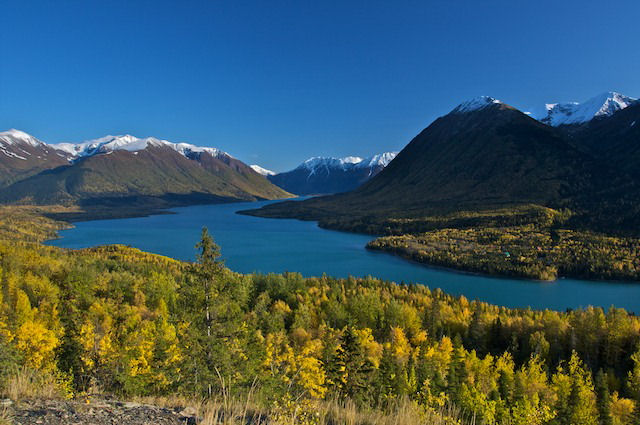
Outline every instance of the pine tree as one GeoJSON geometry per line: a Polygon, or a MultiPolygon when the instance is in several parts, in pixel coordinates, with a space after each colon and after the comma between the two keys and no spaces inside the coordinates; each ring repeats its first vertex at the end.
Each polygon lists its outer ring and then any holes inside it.
{"type": "Polygon", "coordinates": [[[188,377],[184,384],[212,396],[212,384],[226,378],[224,370],[221,365],[228,356],[220,339],[227,337],[223,329],[218,329],[224,322],[214,320],[215,306],[220,305],[226,301],[218,299],[223,286],[222,281],[223,264],[218,260],[221,252],[205,226],[202,230],[200,242],[195,246],[198,250],[197,261],[188,276],[188,281],[183,287],[181,296],[182,308],[185,319],[190,325],[184,330],[183,341],[184,349],[189,355],[185,357],[182,369],[188,377]]]}
{"type": "Polygon", "coordinates": [[[631,359],[633,363],[632,370],[628,372],[627,386],[632,397],[635,402],[634,413],[633,415],[636,423],[640,423],[640,348],[636,352],[631,355],[631,359]]]}
{"type": "Polygon", "coordinates": [[[394,387],[394,383],[396,380],[397,370],[397,366],[390,348],[385,347],[377,370],[375,384],[375,402],[380,407],[386,407],[391,400],[397,396],[394,387]]]}
{"type": "Polygon", "coordinates": [[[351,326],[346,326],[340,339],[340,344],[336,351],[331,367],[332,380],[337,391],[342,396],[348,397],[358,403],[365,403],[369,397],[368,392],[368,388],[373,369],[373,366],[367,358],[365,351],[359,342],[355,333],[351,326]]]}
{"type": "Polygon", "coordinates": [[[600,369],[596,376],[595,385],[595,389],[597,401],[597,405],[600,421],[600,425],[612,425],[612,420],[610,408],[610,397],[606,374],[600,369]]]}
{"type": "Polygon", "coordinates": [[[452,400],[457,401],[461,386],[466,379],[467,375],[466,367],[464,362],[465,358],[465,350],[462,344],[462,340],[459,334],[456,334],[453,341],[453,353],[447,379],[448,383],[447,387],[447,391],[452,399],[452,400]]]}

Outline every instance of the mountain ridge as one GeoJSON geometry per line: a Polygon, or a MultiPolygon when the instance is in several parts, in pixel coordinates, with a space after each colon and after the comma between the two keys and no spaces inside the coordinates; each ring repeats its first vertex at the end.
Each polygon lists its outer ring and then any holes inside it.
{"type": "Polygon", "coordinates": [[[296,203],[277,203],[247,213],[269,217],[294,217],[327,223],[335,218],[353,221],[387,217],[415,217],[454,211],[486,209],[532,204],[559,209],[569,208],[584,216],[592,212],[599,217],[599,223],[590,223],[596,229],[606,218],[598,204],[614,205],[624,192],[627,202],[636,203],[636,184],[601,158],[584,149],[578,138],[570,137],[564,129],[551,126],[536,120],[516,108],[490,97],[482,97],[461,103],[449,113],[437,119],[415,137],[388,166],[373,178],[351,192],[316,198],[296,203]]]}
{"type": "Polygon", "coordinates": [[[534,112],[532,116],[542,122],[555,127],[563,125],[583,124],[597,118],[610,116],[616,112],[636,103],[638,99],[618,93],[614,91],[608,91],[595,96],[581,103],[577,102],[551,103],[546,104],[543,112],[534,112]]]}
{"type": "Polygon", "coordinates": [[[51,153],[56,161],[44,161],[36,172],[11,183],[0,191],[0,198],[3,202],[44,204],[57,203],[100,204],[103,200],[107,205],[125,199],[144,204],[162,205],[189,204],[190,197],[194,202],[248,201],[262,199],[280,199],[292,196],[271,183],[248,166],[225,152],[215,148],[201,147],[185,143],[174,143],[154,138],[138,138],[130,135],[105,137],[80,143],[47,144],[23,132],[12,130],[5,137],[12,137],[12,145],[20,146],[26,143],[51,153]]]}
{"type": "Polygon", "coordinates": [[[267,176],[271,182],[289,192],[301,195],[339,193],[354,189],[378,173],[393,160],[398,152],[386,152],[365,158],[351,156],[339,158],[333,157],[311,157],[292,170],[267,176]]]}

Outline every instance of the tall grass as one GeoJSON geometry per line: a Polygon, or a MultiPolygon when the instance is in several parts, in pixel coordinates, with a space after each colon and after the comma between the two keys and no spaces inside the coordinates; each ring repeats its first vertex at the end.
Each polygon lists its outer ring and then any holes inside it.
{"type": "MultiPolygon", "coordinates": [[[[182,411],[188,416],[197,416],[199,425],[475,425],[473,418],[467,418],[455,407],[444,407],[437,410],[425,409],[408,399],[403,399],[391,404],[386,410],[362,409],[350,400],[305,401],[294,404],[283,410],[281,406],[270,404],[262,400],[258,401],[255,396],[257,390],[255,382],[248,391],[233,393],[230,386],[220,378],[222,391],[206,399],[196,399],[177,395],[163,396],[138,397],[132,400],[140,403],[182,411]]],[[[16,401],[23,399],[59,399],[68,398],[68,394],[65,390],[65,381],[59,376],[35,371],[22,367],[10,373],[4,386],[0,391],[0,397],[6,397],[16,401]]],[[[0,410],[0,425],[12,423],[9,410],[0,410]]]]}
{"type": "Polygon", "coordinates": [[[56,375],[33,370],[25,367],[20,367],[9,373],[6,381],[0,389],[0,395],[15,401],[23,399],[37,398],[46,399],[61,399],[70,397],[67,384],[62,377],[56,375]]]}
{"type": "Polygon", "coordinates": [[[401,399],[384,411],[360,409],[352,401],[326,401],[319,404],[319,424],[324,425],[447,425],[459,424],[464,425],[475,425],[475,420],[465,420],[461,412],[453,407],[443,407],[437,410],[424,409],[407,399],[401,399]]]}
{"type": "Polygon", "coordinates": [[[3,407],[1,408],[0,409],[0,425],[14,425],[13,418],[7,407],[3,407]]]}
{"type": "Polygon", "coordinates": [[[249,394],[243,397],[221,394],[209,400],[196,400],[173,396],[165,397],[150,397],[138,398],[137,401],[158,406],[175,409],[187,409],[199,418],[198,425],[475,425],[474,418],[466,418],[462,412],[454,407],[445,407],[435,410],[424,409],[407,399],[400,400],[384,411],[369,409],[362,409],[349,400],[343,401],[336,400],[318,401],[300,408],[311,408],[311,414],[303,414],[298,408],[284,416],[281,412],[275,412],[271,406],[258,406],[249,394]]]}

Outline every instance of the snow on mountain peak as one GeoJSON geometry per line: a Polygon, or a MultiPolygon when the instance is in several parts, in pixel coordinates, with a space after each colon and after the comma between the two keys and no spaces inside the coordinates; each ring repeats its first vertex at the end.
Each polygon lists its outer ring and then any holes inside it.
{"type": "Polygon", "coordinates": [[[565,124],[578,124],[587,122],[596,117],[609,116],[618,111],[627,107],[637,101],[637,99],[623,95],[617,92],[610,91],[598,95],[582,103],[575,102],[551,103],[545,105],[545,111],[539,114],[535,114],[532,116],[540,121],[553,126],[557,126],[565,124]]]}
{"type": "Polygon", "coordinates": [[[502,103],[501,101],[489,96],[480,96],[464,102],[457,106],[452,112],[455,113],[464,113],[482,109],[493,104],[498,104],[502,103]]]}
{"type": "Polygon", "coordinates": [[[366,158],[351,156],[341,158],[329,157],[313,157],[306,160],[299,166],[296,168],[304,168],[308,170],[313,174],[318,168],[323,167],[327,169],[340,169],[344,170],[354,168],[371,168],[379,166],[386,167],[397,154],[397,152],[386,152],[366,158]]]}
{"type": "Polygon", "coordinates": [[[54,148],[67,153],[74,158],[79,158],[103,153],[107,153],[119,150],[125,150],[131,152],[137,152],[145,149],[150,146],[157,147],[168,147],[187,157],[192,154],[206,152],[216,157],[224,156],[231,157],[227,153],[215,148],[197,146],[186,143],[174,143],[152,137],[140,138],[127,134],[125,135],[113,136],[109,135],[101,138],[90,140],[80,143],[61,143],[50,145],[54,148]]]}
{"type": "Polygon", "coordinates": [[[350,156],[342,158],[328,157],[313,157],[306,160],[297,168],[305,168],[312,171],[320,167],[335,168],[344,168],[350,165],[360,163],[363,159],[359,157],[350,156]]]}
{"type": "Polygon", "coordinates": [[[254,164],[249,166],[256,172],[264,176],[275,175],[276,173],[270,170],[264,168],[258,165],[254,164]]]}
{"type": "Polygon", "coordinates": [[[0,142],[10,145],[18,143],[27,144],[33,146],[45,145],[41,141],[25,132],[15,129],[11,129],[0,133],[0,142]]]}
{"type": "Polygon", "coordinates": [[[374,167],[378,166],[385,167],[394,159],[398,152],[385,152],[365,159],[358,164],[359,167],[374,167]]]}

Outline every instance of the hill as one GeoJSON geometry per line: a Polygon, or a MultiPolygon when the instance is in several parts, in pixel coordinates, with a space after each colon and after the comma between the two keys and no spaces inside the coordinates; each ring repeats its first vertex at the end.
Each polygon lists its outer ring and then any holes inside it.
{"type": "Polygon", "coordinates": [[[152,138],[140,139],[130,136],[108,136],[104,138],[79,144],[64,144],[52,145],[48,148],[66,156],[63,164],[18,181],[0,191],[0,200],[5,203],[76,204],[97,208],[98,205],[147,206],[159,207],[192,203],[285,198],[291,195],[272,184],[245,164],[226,153],[213,148],[204,148],[182,143],[177,144],[152,138]]]}

